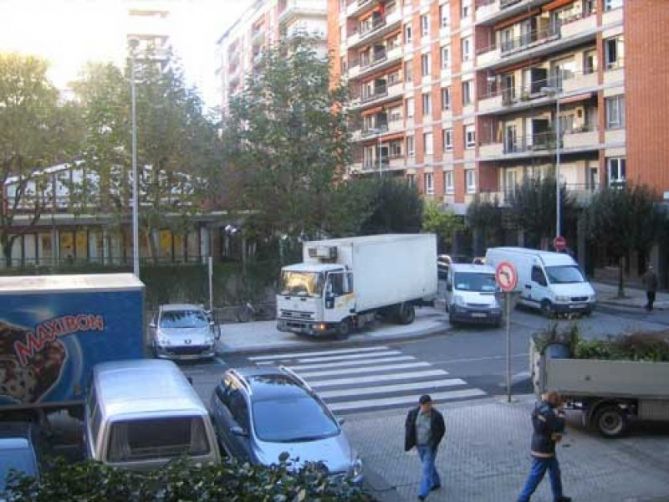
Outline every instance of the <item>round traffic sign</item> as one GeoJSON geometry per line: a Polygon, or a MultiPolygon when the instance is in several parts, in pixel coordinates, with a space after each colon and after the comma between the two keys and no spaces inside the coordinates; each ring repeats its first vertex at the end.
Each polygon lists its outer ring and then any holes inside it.
{"type": "Polygon", "coordinates": [[[566,239],[562,236],[556,236],[553,241],[553,245],[555,250],[559,252],[564,251],[566,248],[567,244],[566,239]]]}
{"type": "Polygon", "coordinates": [[[496,268],[496,280],[500,288],[504,292],[511,292],[516,288],[518,280],[517,272],[515,266],[509,262],[504,261],[498,264],[496,268]]]}

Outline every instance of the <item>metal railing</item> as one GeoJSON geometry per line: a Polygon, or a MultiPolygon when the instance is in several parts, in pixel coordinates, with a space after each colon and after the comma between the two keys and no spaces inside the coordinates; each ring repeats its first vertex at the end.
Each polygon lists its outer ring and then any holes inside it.
{"type": "Polygon", "coordinates": [[[556,143],[555,133],[551,131],[532,135],[513,138],[505,138],[503,142],[503,154],[518,153],[522,153],[531,151],[550,150],[555,149],[556,143]]]}
{"type": "Polygon", "coordinates": [[[375,89],[374,93],[366,95],[367,96],[363,95],[361,99],[361,102],[365,103],[381,97],[387,96],[388,92],[388,86],[386,85],[387,86],[382,86],[376,89],[375,89]]]}

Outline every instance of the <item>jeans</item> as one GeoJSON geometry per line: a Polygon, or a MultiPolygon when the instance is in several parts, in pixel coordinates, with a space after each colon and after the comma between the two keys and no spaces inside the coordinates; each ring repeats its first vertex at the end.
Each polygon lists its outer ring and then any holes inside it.
{"type": "Polygon", "coordinates": [[[647,291],[646,293],[647,297],[647,301],[646,310],[651,311],[653,310],[653,306],[655,299],[656,295],[655,291],[647,291]]]}
{"type": "Polygon", "coordinates": [[[549,471],[553,499],[557,501],[563,497],[560,467],[556,456],[548,458],[541,458],[533,457],[531,470],[524,488],[518,498],[518,502],[529,502],[532,495],[544,477],[546,470],[549,471]]]}
{"type": "Polygon", "coordinates": [[[441,483],[440,478],[435,466],[435,462],[437,450],[430,446],[417,446],[417,450],[422,464],[421,479],[418,496],[422,497],[426,497],[432,489],[440,485],[441,483]]]}

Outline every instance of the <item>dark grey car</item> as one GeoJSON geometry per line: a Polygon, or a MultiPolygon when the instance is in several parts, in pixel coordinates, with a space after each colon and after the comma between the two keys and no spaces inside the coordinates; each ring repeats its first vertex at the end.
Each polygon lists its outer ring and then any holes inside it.
{"type": "Polygon", "coordinates": [[[31,477],[39,477],[39,466],[34,442],[35,431],[34,427],[31,423],[25,422],[2,422],[0,425],[0,498],[6,487],[7,477],[11,471],[16,471],[31,477]]]}
{"type": "Polygon", "coordinates": [[[222,449],[229,455],[254,464],[269,465],[279,463],[279,456],[285,451],[291,460],[299,459],[298,466],[306,462],[322,462],[332,475],[346,477],[356,483],[362,482],[362,463],[337,421],[328,408],[308,385],[288,369],[282,368],[263,367],[228,370],[212,394],[211,411],[214,425],[222,449]]]}

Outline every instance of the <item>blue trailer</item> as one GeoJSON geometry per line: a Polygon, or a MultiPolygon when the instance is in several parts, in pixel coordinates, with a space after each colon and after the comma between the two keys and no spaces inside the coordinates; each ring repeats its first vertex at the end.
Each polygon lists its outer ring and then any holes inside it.
{"type": "Polygon", "coordinates": [[[123,359],[142,358],[144,353],[143,321],[144,285],[133,274],[97,274],[93,275],[64,275],[0,277],[0,413],[5,414],[14,410],[41,410],[59,408],[74,410],[82,403],[95,365],[101,362],[123,359]]]}

